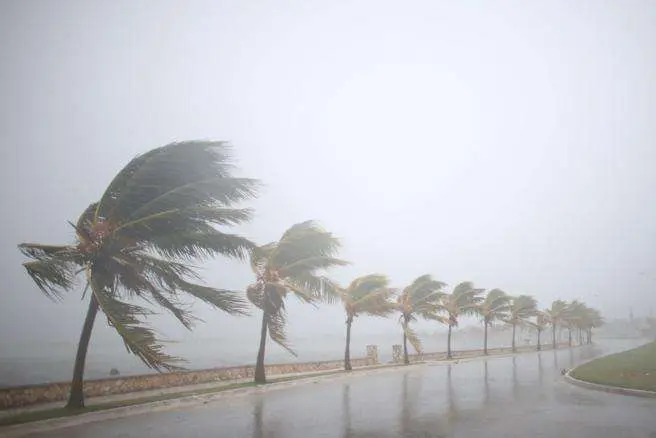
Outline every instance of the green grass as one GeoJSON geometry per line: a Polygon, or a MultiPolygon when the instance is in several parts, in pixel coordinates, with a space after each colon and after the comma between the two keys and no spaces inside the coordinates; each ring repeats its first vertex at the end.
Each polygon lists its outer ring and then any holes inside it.
{"type": "MultiPolygon", "coordinates": [[[[0,427],[50,419],[66,417],[116,408],[182,398],[192,396],[216,393],[231,390],[256,386],[255,382],[241,382],[217,387],[198,390],[184,391],[158,395],[92,405],[79,409],[58,408],[52,409],[27,412],[3,418],[0,418],[0,427]]],[[[284,382],[294,380],[311,378],[343,373],[343,370],[333,370],[325,372],[298,376],[281,377],[269,380],[268,384],[284,382]]],[[[367,370],[375,369],[385,367],[383,364],[382,366],[368,367],[367,370]]]]}
{"type": "Polygon", "coordinates": [[[574,369],[571,374],[574,378],[590,382],[613,386],[643,390],[656,391],[656,341],[634,349],[600,358],[587,363],[574,369]]]}

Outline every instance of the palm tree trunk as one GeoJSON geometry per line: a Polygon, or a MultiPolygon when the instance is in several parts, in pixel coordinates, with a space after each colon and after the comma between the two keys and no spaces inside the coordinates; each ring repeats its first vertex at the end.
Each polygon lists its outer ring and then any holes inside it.
{"type": "Polygon", "coordinates": [[[347,372],[352,370],[350,359],[350,345],[351,331],[351,327],[353,319],[352,316],[349,316],[346,321],[346,329],[347,327],[346,336],[346,343],[344,363],[344,368],[347,372]]]}
{"type": "Polygon", "coordinates": [[[588,329],[587,338],[588,344],[592,344],[592,329],[588,329]]]}
{"type": "Polygon", "coordinates": [[[484,331],[484,355],[488,356],[488,323],[486,320],[484,323],[485,326],[484,331]]]}
{"type": "Polygon", "coordinates": [[[404,320],[403,342],[404,356],[404,363],[405,365],[409,365],[409,360],[407,344],[407,337],[406,330],[408,326],[409,319],[410,318],[405,315],[403,316],[404,320]]]}
{"type": "Polygon", "coordinates": [[[448,336],[447,355],[447,359],[451,359],[452,358],[451,345],[451,338],[452,328],[451,324],[449,324],[448,331],[448,336]]]}
{"type": "Polygon", "coordinates": [[[540,343],[541,335],[541,331],[539,328],[537,331],[537,351],[541,351],[541,341],[540,343]]]}
{"type": "Polygon", "coordinates": [[[557,328],[555,322],[552,326],[552,348],[555,350],[557,348],[556,339],[556,334],[557,328]]]}
{"type": "Polygon", "coordinates": [[[91,293],[90,301],[80,337],[75,361],[73,378],[69,398],[66,408],[84,408],[84,397],[83,386],[85,363],[89,344],[93,327],[98,310],[98,304],[94,294],[91,293]]]}
{"type": "Polygon", "coordinates": [[[516,352],[515,331],[516,333],[516,324],[513,324],[512,327],[513,327],[512,334],[512,352],[516,352]]]}
{"type": "Polygon", "coordinates": [[[404,330],[403,337],[403,347],[404,359],[404,363],[405,365],[409,365],[409,361],[407,345],[407,336],[404,330]]]}
{"type": "Polygon", "coordinates": [[[266,343],[267,331],[267,323],[266,314],[264,310],[263,312],[262,323],[260,344],[258,352],[254,378],[255,383],[259,383],[262,384],[266,383],[265,367],[264,364],[266,343]]]}

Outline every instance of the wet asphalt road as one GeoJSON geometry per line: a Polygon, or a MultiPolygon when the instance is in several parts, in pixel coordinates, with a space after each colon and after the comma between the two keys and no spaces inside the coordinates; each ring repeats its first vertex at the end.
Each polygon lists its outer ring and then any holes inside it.
{"type": "Polygon", "coordinates": [[[656,399],[638,398],[592,391],[573,386],[563,381],[560,370],[599,355],[628,348],[637,344],[624,341],[607,341],[600,345],[553,352],[532,353],[511,357],[478,360],[451,365],[426,365],[397,370],[380,370],[366,376],[359,373],[349,376],[340,376],[260,393],[229,397],[194,408],[150,413],[56,430],[29,436],[58,438],[197,437],[301,438],[316,437],[354,438],[419,437],[535,437],[656,438],[656,399]]]}

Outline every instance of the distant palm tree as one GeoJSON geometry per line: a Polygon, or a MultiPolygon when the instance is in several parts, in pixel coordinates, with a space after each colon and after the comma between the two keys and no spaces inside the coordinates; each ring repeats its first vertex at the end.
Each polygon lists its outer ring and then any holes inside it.
{"type": "Polygon", "coordinates": [[[561,300],[557,300],[552,303],[551,307],[545,310],[545,312],[548,316],[550,323],[552,327],[552,346],[554,350],[557,348],[557,343],[556,338],[557,328],[563,325],[567,316],[568,306],[567,302],[561,300]]]}
{"type": "Polygon", "coordinates": [[[600,327],[604,324],[604,320],[600,313],[597,309],[592,308],[588,308],[586,313],[585,322],[585,327],[587,335],[587,343],[590,344],[592,343],[592,329],[600,327]]]}
{"type": "Polygon", "coordinates": [[[458,318],[462,315],[475,315],[478,313],[479,305],[483,300],[481,295],[484,290],[474,288],[473,283],[467,281],[459,284],[455,287],[452,293],[443,295],[437,306],[437,312],[446,314],[447,317],[446,322],[448,326],[447,351],[447,358],[452,358],[451,341],[452,328],[458,326],[458,318]]]}
{"type": "Polygon", "coordinates": [[[488,327],[492,325],[494,321],[507,319],[510,305],[510,297],[503,291],[499,289],[493,289],[488,293],[483,301],[478,304],[478,312],[484,324],[484,355],[488,355],[488,327]]]}
{"type": "Polygon", "coordinates": [[[338,297],[335,286],[326,278],[318,273],[330,267],[346,265],[345,261],[335,258],[340,246],[339,240],[330,233],[322,229],[314,221],[306,221],[293,226],[284,233],[280,240],[254,249],[251,256],[251,265],[257,280],[247,288],[247,295],[250,301],[262,311],[262,325],[255,372],[255,383],[266,383],[264,363],[267,334],[277,343],[296,357],[296,354],[287,343],[285,332],[286,316],[284,300],[289,292],[306,303],[315,304],[321,300],[334,300],[338,297]]]}
{"type": "Polygon", "coordinates": [[[592,332],[592,328],[598,327],[603,324],[603,319],[597,310],[589,307],[584,303],[575,299],[569,304],[566,319],[568,326],[577,330],[580,346],[584,341],[584,332],[586,336],[586,343],[591,343],[592,332]]]}
{"type": "Polygon", "coordinates": [[[422,349],[421,342],[417,335],[410,327],[410,323],[417,320],[417,316],[425,319],[443,321],[436,313],[437,305],[444,294],[441,289],[446,285],[439,281],[435,280],[429,275],[423,275],[414,280],[410,285],[403,289],[397,299],[397,308],[401,313],[400,321],[403,328],[404,363],[409,365],[409,359],[407,345],[408,340],[417,353],[421,353],[422,349]]]}
{"type": "Polygon", "coordinates": [[[395,309],[389,300],[394,293],[393,289],[389,287],[389,280],[386,276],[378,274],[372,274],[356,278],[351,282],[349,286],[345,288],[337,288],[341,300],[347,316],[346,323],[346,343],[344,363],[344,368],[348,371],[352,369],[350,359],[350,348],[351,328],[354,318],[361,314],[366,314],[372,316],[387,316],[395,309]]]}
{"type": "Polygon", "coordinates": [[[189,262],[219,254],[243,259],[253,246],[247,239],[218,231],[215,226],[227,226],[244,222],[250,218],[250,211],[232,208],[235,202],[256,196],[256,180],[233,177],[228,145],[220,142],[195,141],[170,144],[153,150],[135,158],[117,174],[98,202],[91,204],[73,225],[78,240],[72,245],[57,246],[25,243],[18,246],[31,261],[24,264],[28,273],[46,296],[58,301],[62,292],[73,289],[77,275],[83,272],[89,297],[89,304],[78,346],[68,408],[84,407],[83,380],[86,355],[94,321],[99,310],[105,314],[109,324],[120,335],[129,351],[139,357],[146,365],[159,371],[179,369],[178,359],[164,353],[154,331],[142,322],[142,318],[152,312],[140,305],[127,302],[138,298],[167,309],[188,329],[195,319],[180,301],[180,294],[186,294],[204,301],[227,313],[244,314],[247,309],[245,301],[234,292],[191,283],[199,278],[189,262]]]}
{"type": "Polygon", "coordinates": [[[506,321],[508,324],[512,325],[512,351],[516,353],[516,338],[515,334],[517,325],[522,325],[527,323],[528,319],[535,315],[537,308],[537,301],[531,296],[525,295],[521,295],[511,299],[511,303],[509,311],[509,315],[506,321]]]}
{"type": "Polygon", "coordinates": [[[528,322],[536,329],[537,337],[537,351],[541,351],[541,333],[547,328],[550,323],[549,315],[546,312],[537,310],[535,314],[535,322],[528,322]]]}
{"type": "Polygon", "coordinates": [[[568,340],[569,346],[572,346],[572,332],[577,329],[578,335],[579,346],[582,342],[581,329],[587,310],[585,304],[578,300],[572,300],[567,307],[565,319],[565,324],[568,330],[568,340]]]}

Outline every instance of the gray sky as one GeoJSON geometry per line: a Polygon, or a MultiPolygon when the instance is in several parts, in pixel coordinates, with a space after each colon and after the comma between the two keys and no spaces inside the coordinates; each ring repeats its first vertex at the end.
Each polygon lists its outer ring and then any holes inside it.
{"type": "MultiPolygon", "coordinates": [[[[630,305],[641,316],[653,305],[656,282],[656,147],[656,82],[656,5],[650,1],[358,1],[354,2],[258,1],[5,1],[0,2],[0,142],[1,190],[5,214],[0,233],[3,291],[0,300],[0,344],[76,341],[83,317],[79,292],[58,306],[45,299],[25,275],[16,246],[19,242],[66,243],[74,237],[69,225],[134,155],[175,140],[207,138],[232,141],[242,174],[262,179],[268,187],[256,203],[256,220],[239,230],[260,243],[274,240],[294,222],[315,218],[344,240],[343,256],[354,264],[333,274],[341,282],[372,271],[388,274],[399,287],[425,272],[452,284],[468,279],[483,287],[536,295],[543,307],[556,298],[582,299],[611,317],[627,316],[630,305]]],[[[290,338],[344,329],[340,309],[311,310],[292,305],[290,338]]],[[[197,307],[207,322],[192,337],[241,330],[256,348],[259,318],[231,318],[197,307]]],[[[248,267],[219,259],[205,269],[209,284],[241,289],[252,279],[248,267]]],[[[369,320],[360,330],[399,332],[395,320],[369,320]]],[[[167,321],[160,329],[175,339],[183,333],[167,321]]],[[[99,327],[96,336],[112,338],[108,330],[99,327]]]]}

